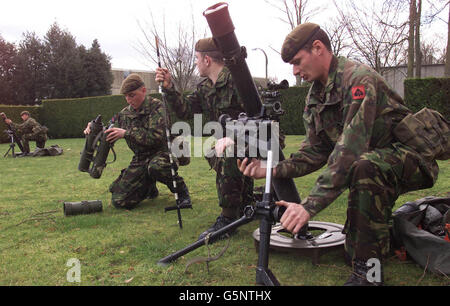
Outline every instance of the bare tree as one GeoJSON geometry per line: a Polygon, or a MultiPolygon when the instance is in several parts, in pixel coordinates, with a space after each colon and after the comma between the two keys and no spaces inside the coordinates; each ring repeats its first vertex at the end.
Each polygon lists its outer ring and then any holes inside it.
{"type": "Polygon", "coordinates": [[[448,34],[446,51],[445,64],[445,76],[450,77],[450,1],[448,2],[449,10],[449,15],[447,25],[448,23],[448,34]]]}
{"type": "Polygon", "coordinates": [[[277,9],[282,13],[283,17],[279,18],[282,21],[286,23],[293,29],[300,24],[308,21],[310,17],[311,17],[318,13],[322,9],[319,7],[311,8],[311,5],[308,6],[309,0],[266,0],[264,1],[277,9]]]}
{"type": "MultiPolygon", "coordinates": [[[[265,2],[280,11],[283,16],[278,18],[285,23],[288,24],[292,31],[297,25],[298,25],[307,21],[321,10],[321,8],[317,6],[316,7],[312,7],[309,0],[265,0],[265,2]]],[[[296,76],[296,85],[301,85],[301,78],[298,76],[296,76]]],[[[279,53],[280,52],[272,48],[275,52],[279,53]]]]}
{"type": "Polygon", "coordinates": [[[420,78],[421,74],[422,56],[421,52],[420,31],[421,27],[422,7],[422,0],[409,0],[409,23],[408,46],[407,76],[408,78],[414,77],[414,65],[415,67],[415,76],[420,78]]]}
{"type": "MultiPolygon", "coordinates": [[[[421,53],[424,51],[423,44],[421,41],[421,31],[422,25],[428,25],[439,19],[448,24],[448,21],[441,19],[438,15],[449,5],[450,1],[446,0],[428,0],[424,1],[420,0],[407,0],[409,3],[409,26],[408,49],[408,59],[407,66],[408,64],[407,77],[421,77],[421,73],[424,55],[421,53]],[[424,3],[428,7],[429,11],[423,11],[423,7],[424,3]],[[414,65],[415,67],[415,76],[414,73],[414,65]]],[[[427,54],[427,60],[430,61],[430,54],[427,54]]],[[[448,35],[450,35],[450,28],[448,29],[448,35]]],[[[449,38],[447,43],[450,43],[450,37],[449,38]]],[[[436,49],[435,45],[432,49],[436,49]]],[[[437,56],[433,56],[434,59],[437,56]]],[[[401,1],[406,1],[404,0],[398,0],[401,1]]],[[[449,18],[450,20],[450,13],[449,18]]]]}
{"type": "Polygon", "coordinates": [[[180,21],[176,27],[176,34],[174,35],[167,29],[166,24],[165,15],[162,15],[162,24],[159,28],[156,24],[153,14],[150,11],[150,22],[143,22],[137,21],[143,37],[138,43],[136,50],[142,54],[147,61],[156,66],[158,63],[156,48],[156,38],[158,38],[159,44],[160,57],[161,65],[169,70],[172,76],[172,80],[176,88],[181,92],[193,89],[199,78],[195,71],[195,53],[194,49],[198,36],[195,25],[195,20],[191,13],[191,23],[187,26],[180,21]]]}
{"type": "Polygon", "coordinates": [[[331,45],[332,51],[336,56],[343,55],[344,51],[346,54],[343,56],[350,57],[355,50],[352,45],[350,37],[346,29],[346,25],[344,20],[338,16],[339,17],[332,18],[329,23],[322,27],[324,28],[329,37],[331,45]]]}
{"type": "MultiPolygon", "coordinates": [[[[283,17],[278,18],[289,26],[293,30],[297,25],[310,21],[308,20],[318,14],[325,9],[323,6],[318,6],[312,7],[309,0],[265,0],[265,2],[276,8],[280,12],[283,17]]],[[[338,16],[335,17],[326,24],[321,25],[328,35],[332,46],[332,50],[335,55],[340,55],[344,52],[347,52],[347,55],[351,54],[354,50],[351,46],[348,33],[345,30],[345,22],[338,16]]]]}
{"type": "MultiPolygon", "coordinates": [[[[445,50],[440,49],[437,45],[432,42],[430,43],[423,42],[421,45],[422,64],[440,64],[445,63],[445,50]]],[[[436,41],[443,40],[441,39],[443,38],[438,35],[435,36],[435,41],[436,41]]]]}
{"type": "Polygon", "coordinates": [[[411,79],[414,75],[414,67],[415,53],[414,42],[415,38],[414,34],[415,30],[416,10],[416,1],[414,0],[408,0],[410,1],[409,12],[409,25],[408,46],[408,51],[407,72],[407,77],[411,79]]]}
{"type": "MultiPolygon", "coordinates": [[[[421,35],[420,35],[422,11],[422,0],[417,0],[417,1],[416,6],[416,13],[414,21],[415,33],[414,41],[415,45],[416,68],[416,77],[419,78],[421,77],[422,64],[421,43],[421,35]]],[[[416,1],[416,0],[411,0],[412,2],[416,1]]]]}
{"type": "Polygon", "coordinates": [[[431,22],[437,19],[447,24],[447,42],[445,56],[445,71],[444,76],[450,77],[450,0],[428,0],[430,7],[430,13],[425,15],[425,19],[431,22]],[[448,7],[448,18],[444,19],[438,16],[443,12],[448,7]]]}
{"type": "Polygon", "coordinates": [[[401,61],[401,55],[404,49],[404,45],[407,39],[407,19],[402,12],[404,12],[404,3],[397,1],[387,0],[380,4],[375,1],[371,2],[371,6],[358,2],[358,4],[351,0],[344,1],[338,5],[335,0],[334,1],[335,6],[338,11],[341,18],[356,50],[353,55],[355,59],[364,62],[377,71],[382,73],[384,67],[395,66],[401,61]]]}

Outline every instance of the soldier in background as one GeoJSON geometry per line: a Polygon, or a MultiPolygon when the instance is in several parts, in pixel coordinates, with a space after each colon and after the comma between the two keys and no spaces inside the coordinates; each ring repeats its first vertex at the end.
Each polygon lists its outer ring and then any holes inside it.
{"type": "Polygon", "coordinates": [[[47,140],[48,139],[47,134],[48,130],[47,127],[40,125],[35,119],[31,117],[29,111],[21,111],[21,117],[24,123],[18,124],[11,121],[13,120],[6,118],[6,114],[2,113],[1,115],[4,119],[5,123],[9,125],[16,130],[19,137],[21,137],[21,142],[23,146],[24,151],[22,156],[26,156],[30,154],[30,150],[29,141],[36,141],[36,148],[44,148],[47,140]]]}
{"type": "MultiPolygon", "coordinates": [[[[138,205],[142,200],[156,198],[159,193],[155,183],[158,181],[166,185],[173,193],[177,192],[181,205],[191,205],[188,189],[182,177],[177,174],[172,179],[170,159],[165,134],[165,109],[163,103],[156,99],[146,96],[146,88],[141,77],[136,74],[130,74],[122,83],[120,93],[125,95],[126,100],[129,105],[120,111],[113,127],[105,131],[107,135],[106,141],[114,142],[123,137],[134,154],[129,167],[122,170],[118,178],[111,184],[109,189],[112,194],[112,204],[118,208],[132,209],[138,205]],[[176,181],[177,191],[173,186],[173,180],[176,181]]],[[[90,133],[89,123],[84,132],[86,134],[90,133]]]]}
{"type": "MultiPolygon", "coordinates": [[[[388,255],[390,240],[388,223],[396,200],[401,193],[432,187],[438,177],[438,166],[435,160],[426,158],[413,148],[399,141],[393,132],[398,124],[406,117],[412,113],[403,103],[402,98],[394,92],[380,75],[366,65],[333,55],[328,36],[317,24],[305,23],[298,26],[286,37],[281,51],[282,59],[293,66],[293,73],[312,83],[307,99],[303,117],[306,129],[306,139],[302,142],[298,151],[272,169],[275,178],[292,178],[306,175],[326,166],[318,178],[308,197],[304,198],[301,204],[281,201],[276,204],[287,208],[280,221],[283,227],[295,233],[314,216],[329,205],[345,190],[349,190],[347,214],[347,220],[343,229],[346,234],[345,251],[352,263],[353,271],[345,285],[370,285],[383,283],[383,270],[379,271],[380,279],[370,279],[367,274],[370,268],[366,263],[373,257],[381,261],[388,255]]],[[[266,170],[261,166],[261,161],[244,159],[239,165],[240,169],[244,174],[256,179],[265,177],[266,170]]]]}
{"type": "MultiPolygon", "coordinates": [[[[223,56],[211,37],[198,40],[195,47],[196,65],[200,76],[205,78],[197,86],[196,90],[185,97],[174,88],[169,71],[164,68],[156,68],[156,82],[163,82],[163,89],[169,102],[179,118],[187,120],[193,118],[195,114],[204,114],[207,120],[218,122],[219,116],[227,113],[232,119],[236,119],[240,113],[245,111],[243,102],[239,98],[231,77],[231,73],[224,64],[223,56]]],[[[241,216],[243,208],[252,202],[253,192],[253,180],[242,175],[237,167],[235,158],[218,157],[214,154],[214,156],[206,158],[211,167],[216,171],[216,185],[220,207],[222,208],[221,214],[217,217],[216,222],[199,236],[199,240],[229,224],[241,216]]],[[[226,234],[219,238],[227,238],[226,234]]]]}

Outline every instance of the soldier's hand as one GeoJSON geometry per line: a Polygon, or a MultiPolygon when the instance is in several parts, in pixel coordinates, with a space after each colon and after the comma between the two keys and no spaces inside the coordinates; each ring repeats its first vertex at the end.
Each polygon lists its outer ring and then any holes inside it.
{"type": "Polygon", "coordinates": [[[115,127],[108,129],[104,132],[107,134],[106,140],[111,143],[116,141],[121,138],[125,138],[124,137],[126,130],[120,128],[115,127]]]}
{"type": "Polygon", "coordinates": [[[12,123],[12,120],[7,118],[4,120],[7,125],[8,123],[8,125],[12,123]]]}
{"type": "Polygon", "coordinates": [[[237,163],[237,164],[240,171],[246,176],[248,176],[254,179],[258,179],[265,178],[266,176],[266,170],[265,163],[260,160],[256,159],[253,158],[250,163],[247,162],[249,162],[248,158],[244,158],[241,162],[238,158],[237,163]]]}
{"type": "Polygon", "coordinates": [[[227,147],[234,145],[234,141],[230,138],[229,137],[226,137],[219,139],[215,145],[215,148],[216,156],[221,157],[223,156],[223,152],[225,151],[227,147]]]}
{"type": "Polygon", "coordinates": [[[163,82],[163,87],[166,88],[172,88],[171,75],[167,68],[158,68],[160,67],[156,68],[156,73],[155,80],[158,84],[161,82],[163,82]]]}
{"type": "Polygon", "coordinates": [[[274,203],[279,206],[283,206],[286,207],[286,211],[283,214],[280,220],[281,225],[287,230],[293,233],[293,234],[297,234],[300,229],[309,221],[310,217],[309,213],[304,209],[303,205],[291,202],[282,201],[278,201],[274,203]]]}
{"type": "Polygon", "coordinates": [[[90,123],[88,123],[84,131],[82,132],[86,135],[90,134],[90,123]]]}

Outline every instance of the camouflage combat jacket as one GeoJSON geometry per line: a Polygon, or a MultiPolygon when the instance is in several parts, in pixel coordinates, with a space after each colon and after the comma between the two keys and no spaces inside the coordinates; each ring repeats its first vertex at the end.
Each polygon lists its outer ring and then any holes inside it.
{"type": "Polygon", "coordinates": [[[238,91],[234,88],[230,70],[225,66],[219,74],[215,84],[207,77],[197,85],[197,90],[188,95],[183,99],[182,95],[176,91],[173,87],[169,89],[164,89],[167,95],[167,100],[172,106],[176,113],[178,118],[187,120],[193,118],[194,114],[204,114],[206,120],[213,121],[218,121],[220,115],[227,114],[233,119],[237,119],[238,115],[244,111],[244,104],[238,96],[238,91]]]}
{"type": "MultiPolygon", "coordinates": [[[[292,154],[290,159],[280,162],[276,169],[278,177],[297,177],[305,175],[317,170],[326,164],[328,165],[319,176],[308,198],[303,201],[305,209],[313,215],[332,203],[348,186],[349,172],[351,166],[362,154],[378,148],[384,148],[396,141],[392,133],[393,128],[411,111],[403,105],[403,99],[393,91],[382,77],[368,66],[354,62],[342,57],[333,57],[326,86],[322,85],[319,81],[315,81],[311,87],[307,97],[303,118],[306,130],[306,137],[298,152],[292,154]]],[[[431,168],[428,175],[435,180],[438,174],[431,168]]]]}
{"type": "Polygon", "coordinates": [[[165,112],[163,103],[159,100],[148,97],[137,111],[129,105],[120,111],[115,126],[126,130],[124,137],[130,149],[138,156],[149,156],[161,151],[167,151],[167,148],[165,134],[165,124],[164,120],[165,112]]]}
{"type": "Polygon", "coordinates": [[[16,130],[18,134],[22,135],[29,134],[36,136],[42,134],[46,134],[47,130],[47,128],[39,124],[34,118],[30,117],[28,119],[23,122],[23,123],[19,124],[12,122],[11,126],[16,130]]]}

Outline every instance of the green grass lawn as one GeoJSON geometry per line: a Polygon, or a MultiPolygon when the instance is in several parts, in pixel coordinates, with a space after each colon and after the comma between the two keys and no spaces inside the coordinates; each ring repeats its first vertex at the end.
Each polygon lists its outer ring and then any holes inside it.
{"type": "MultiPolygon", "coordinates": [[[[47,146],[57,144],[64,149],[64,154],[55,157],[3,158],[9,144],[0,144],[1,187],[0,212],[0,285],[57,285],[172,285],[255,285],[255,269],[258,256],[252,235],[253,231],[258,228],[258,222],[252,222],[241,227],[231,240],[228,249],[220,259],[209,264],[209,270],[204,263],[191,265],[185,272],[186,262],[197,256],[217,255],[226,245],[228,241],[221,241],[208,247],[201,247],[165,267],[157,266],[158,260],[194,242],[200,233],[212,224],[220,212],[215,186],[215,175],[203,158],[192,158],[190,164],[178,170],[189,187],[194,209],[182,210],[183,230],[178,227],[176,211],[164,213],[164,207],[174,205],[174,197],[165,186],[158,183],[160,194],[156,199],[143,201],[137,208],[131,211],[115,209],[110,203],[109,185],[130,162],[132,154],[123,140],[114,145],[118,155],[117,161],[106,168],[101,178],[96,180],[77,170],[81,150],[85,139],[57,139],[47,141],[47,146]],[[63,202],[75,202],[85,200],[101,200],[104,208],[101,213],[66,217],[63,213],[63,202]],[[71,268],[67,263],[72,257],[80,261],[81,282],[68,282],[67,275],[71,268]]],[[[342,285],[350,273],[340,252],[332,252],[321,256],[319,265],[315,266],[309,257],[295,254],[270,251],[269,266],[282,285],[342,285]]],[[[385,284],[390,285],[449,285],[449,277],[429,273],[412,261],[403,262],[393,257],[388,260],[385,267],[385,284]]],[[[433,188],[409,193],[399,197],[395,208],[408,201],[430,195],[447,196],[450,189],[450,162],[439,162],[441,170],[438,181],[433,188]]],[[[315,220],[344,224],[346,215],[346,193],[318,215],[315,220]]],[[[302,197],[306,197],[318,173],[294,180],[302,197]]],[[[297,149],[302,136],[287,136],[286,156],[297,149]]],[[[264,185],[262,180],[255,185],[264,185]]]]}

